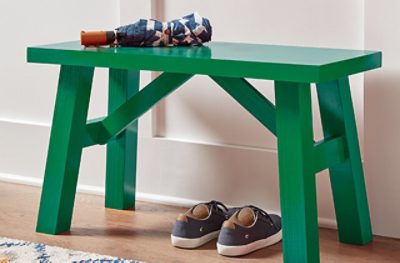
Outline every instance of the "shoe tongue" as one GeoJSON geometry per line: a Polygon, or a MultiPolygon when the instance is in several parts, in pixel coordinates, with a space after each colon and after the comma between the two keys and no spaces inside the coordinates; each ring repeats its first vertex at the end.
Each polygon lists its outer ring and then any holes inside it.
{"type": "Polygon", "coordinates": [[[247,207],[243,208],[238,212],[236,216],[237,222],[238,223],[242,226],[251,226],[254,222],[256,217],[254,212],[253,209],[249,208],[250,207],[247,207]]]}
{"type": "Polygon", "coordinates": [[[207,205],[203,204],[198,204],[192,209],[191,214],[192,217],[198,219],[203,219],[207,217],[208,217],[209,213],[209,209],[207,205]]]}

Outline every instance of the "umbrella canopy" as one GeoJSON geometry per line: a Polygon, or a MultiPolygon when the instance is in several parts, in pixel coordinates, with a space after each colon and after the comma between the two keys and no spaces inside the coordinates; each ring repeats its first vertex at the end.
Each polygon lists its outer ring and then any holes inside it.
{"type": "Polygon", "coordinates": [[[117,44],[121,46],[144,46],[148,47],[161,46],[197,45],[200,45],[211,40],[212,30],[211,25],[208,19],[203,17],[196,13],[195,13],[167,22],[162,22],[152,19],[141,19],[133,24],[123,26],[116,28],[116,34],[117,44]]]}

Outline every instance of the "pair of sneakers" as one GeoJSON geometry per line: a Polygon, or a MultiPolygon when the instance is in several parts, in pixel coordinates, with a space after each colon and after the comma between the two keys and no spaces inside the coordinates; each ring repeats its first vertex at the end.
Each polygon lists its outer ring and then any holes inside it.
{"type": "Polygon", "coordinates": [[[177,218],[171,234],[171,241],[173,246],[183,248],[197,248],[214,239],[218,238],[217,245],[217,250],[219,254],[227,256],[239,256],[244,255],[264,247],[272,245],[278,242],[282,239],[281,226],[281,219],[278,215],[270,214],[259,208],[251,205],[242,207],[228,208],[220,202],[214,201],[198,204],[189,209],[185,214],[180,214],[177,218]]]}

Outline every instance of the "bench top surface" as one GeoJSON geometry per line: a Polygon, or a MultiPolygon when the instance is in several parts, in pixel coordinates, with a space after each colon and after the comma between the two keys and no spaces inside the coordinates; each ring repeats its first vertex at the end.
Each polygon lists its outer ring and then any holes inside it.
{"type": "Polygon", "coordinates": [[[220,42],[212,42],[202,46],[178,47],[148,47],[144,48],[128,47],[111,48],[107,47],[96,47],[85,48],[77,41],[31,47],[28,48],[27,57],[28,62],[85,66],[162,71],[195,74],[202,74],[232,77],[240,77],[305,82],[321,82],[331,80],[376,68],[381,67],[381,52],[373,51],[304,47],[220,42]]]}

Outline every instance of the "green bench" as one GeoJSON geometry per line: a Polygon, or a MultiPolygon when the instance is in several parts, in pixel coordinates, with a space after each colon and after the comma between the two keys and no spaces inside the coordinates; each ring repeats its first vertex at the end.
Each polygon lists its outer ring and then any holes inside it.
{"type": "Polygon", "coordinates": [[[105,206],[110,208],[126,209],[135,205],[135,190],[137,139],[137,119],[163,98],[178,88],[195,74],[208,75],[272,133],[277,136],[278,148],[281,206],[283,229],[283,249],[285,262],[319,262],[319,256],[316,189],[316,173],[329,168],[340,241],[351,244],[366,244],[372,240],[371,226],[362,165],[348,76],[357,73],[381,67],[381,52],[266,45],[214,42],[202,47],[151,48],[98,48],[84,49],[78,41],[27,48],[27,62],[61,65],[56,101],[37,226],[37,232],[56,234],[70,229],[82,148],[107,143],[106,186],[105,206]],[[99,119],[87,120],[92,80],[95,66],[109,68],[109,92],[108,115],[99,119]],[[312,111],[310,83],[316,83],[324,134],[324,139],[320,141],[313,140],[312,111]],[[251,85],[245,78],[275,80],[275,106],[251,85]],[[165,72],[139,91],[139,70],[148,70],[165,72]]]}

